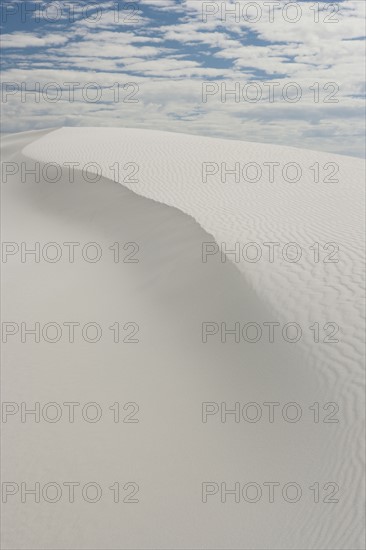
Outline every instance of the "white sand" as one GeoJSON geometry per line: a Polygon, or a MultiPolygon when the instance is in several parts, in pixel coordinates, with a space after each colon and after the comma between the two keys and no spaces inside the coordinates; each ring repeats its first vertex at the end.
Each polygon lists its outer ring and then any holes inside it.
{"type": "Polygon", "coordinates": [[[132,129],[66,128],[54,131],[17,134],[3,139],[4,160],[14,162],[99,163],[105,178],[92,185],[77,174],[75,184],[68,183],[65,172],[60,182],[21,183],[19,173],[3,184],[3,242],[103,242],[105,251],[113,242],[139,242],[141,252],[139,264],[87,263],[22,263],[14,257],[3,265],[3,320],[35,322],[94,321],[107,328],[115,322],[138,321],[142,340],[137,345],[111,344],[107,338],[94,345],[83,342],[22,344],[15,337],[3,346],[3,400],[18,402],[100,402],[105,410],[115,401],[140,403],[139,424],[113,424],[109,418],[98,423],[21,423],[15,417],[3,425],[3,481],[98,481],[105,489],[100,503],[23,503],[14,495],[3,508],[3,548],[106,548],[206,548],[249,549],[362,548],[363,456],[362,444],[364,403],[362,310],[363,190],[363,162],[357,159],[282,147],[132,129]],[[202,345],[201,322],[214,321],[298,322],[304,330],[300,343],[220,343],[219,336],[202,345]],[[201,422],[201,402],[298,402],[306,412],[299,423],[201,422]],[[262,500],[255,504],[220,501],[219,494],[201,502],[201,483],[205,481],[247,482],[296,481],[305,493],[298,503],[262,500]],[[219,255],[202,264],[201,243],[215,240],[232,249],[235,243],[296,242],[307,251],[299,262],[221,263],[219,255]],[[253,162],[299,163],[304,171],[301,180],[292,184],[280,177],[273,184],[264,177],[259,183],[220,181],[219,174],[202,183],[202,162],[235,164],[253,162]],[[108,487],[116,480],[140,483],[140,504],[113,504],[108,487]],[[341,327],[338,344],[313,343],[308,327],[314,323],[335,322],[341,327]],[[339,403],[338,424],[314,423],[307,407],[313,403],[339,403]],[[310,484],[336,482],[340,487],[337,504],[311,502],[310,484]],[[339,263],[312,262],[309,248],[314,242],[339,244],[339,263]],[[116,185],[111,167],[115,162],[139,164],[138,182],[116,185]],[[310,165],[339,164],[338,183],[314,182],[310,165]]]}

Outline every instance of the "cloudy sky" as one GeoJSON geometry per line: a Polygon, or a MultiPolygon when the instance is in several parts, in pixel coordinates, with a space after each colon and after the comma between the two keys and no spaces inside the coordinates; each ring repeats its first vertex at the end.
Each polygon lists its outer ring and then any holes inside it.
{"type": "Polygon", "coordinates": [[[288,145],[360,156],[364,156],[365,4],[364,0],[317,3],[313,0],[291,3],[282,0],[258,1],[150,0],[90,2],[78,1],[19,2],[3,1],[1,17],[3,56],[2,94],[3,132],[14,132],[49,127],[72,126],[117,126],[147,128],[288,145]]]}

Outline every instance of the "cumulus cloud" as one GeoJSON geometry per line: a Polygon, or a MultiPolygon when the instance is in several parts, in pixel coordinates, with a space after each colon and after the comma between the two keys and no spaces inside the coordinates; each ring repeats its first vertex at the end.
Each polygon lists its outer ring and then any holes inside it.
{"type": "Polygon", "coordinates": [[[54,34],[43,36],[31,33],[27,33],[13,32],[15,33],[3,34],[0,41],[3,49],[14,48],[21,49],[25,48],[34,47],[38,48],[45,47],[52,45],[59,45],[64,44],[68,41],[67,37],[60,34],[54,34]]]}

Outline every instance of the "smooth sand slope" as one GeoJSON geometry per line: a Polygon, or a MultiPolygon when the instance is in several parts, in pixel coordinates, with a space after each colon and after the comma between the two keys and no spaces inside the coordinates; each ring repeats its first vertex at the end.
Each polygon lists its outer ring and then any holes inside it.
{"type": "Polygon", "coordinates": [[[3,480],[34,482],[97,481],[103,488],[103,498],[95,505],[84,502],[21,503],[18,495],[3,506],[3,548],[136,548],[210,548],[247,549],[362,548],[363,458],[363,337],[362,333],[363,163],[357,159],[289,148],[133,129],[65,128],[59,130],[11,135],[3,140],[3,161],[20,167],[19,172],[2,183],[3,212],[2,241],[36,243],[97,242],[106,252],[98,263],[60,261],[56,263],[25,261],[14,255],[3,266],[3,320],[19,323],[78,321],[82,324],[95,321],[105,329],[101,340],[94,345],[81,340],[32,343],[13,336],[3,347],[2,400],[13,402],[99,402],[104,410],[101,422],[21,422],[15,414],[3,427],[3,480]],[[220,415],[201,422],[202,402],[259,403],[300,403],[304,415],[297,423],[282,421],[281,412],[275,422],[220,421],[220,415]],[[224,345],[219,334],[201,343],[201,326],[203,321],[240,323],[295,322],[302,328],[302,338],[293,345],[276,336],[274,344],[264,337],[255,344],[229,337],[224,345]],[[201,501],[202,483],[208,481],[233,487],[235,483],[296,482],[303,490],[302,499],[292,504],[279,497],[269,504],[265,491],[258,503],[236,502],[232,496],[223,504],[218,494],[201,501]],[[227,249],[255,241],[264,254],[257,263],[241,260],[223,263],[219,253],[202,262],[202,246],[206,242],[226,243],[227,249]],[[21,180],[22,163],[30,168],[35,163],[58,163],[64,169],[58,182],[21,180]],[[235,163],[260,165],[264,173],[259,181],[222,181],[221,163],[232,169],[235,163]],[[139,504],[114,503],[108,488],[116,481],[134,481],[140,485],[139,504]],[[139,344],[112,344],[110,327],[115,321],[139,323],[139,344]],[[139,243],[139,263],[113,263],[108,247],[118,241],[139,243]],[[138,402],[140,423],[112,423],[108,409],[114,403],[138,402]],[[276,253],[273,263],[265,255],[267,243],[297,243],[304,250],[300,261],[292,263],[276,253]],[[314,502],[310,484],[338,483],[338,503],[314,502]],[[76,169],[74,182],[70,184],[68,165],[74,162],[80,167],[97,162],[104,177],[92,184],[76,169]],[[281,175],[284,165],[295,162],[302,170],[300,181],[290,182],[281,175]],[[338,423],[324,423],[323,403],[336,402],[338,423]],[[323,262],[333,249],[323,250],[327,242],[339,245],[338,263],[323,262]],[[338,324],[337,343],[323,343],[333,326],[323,329],[326,323],[338,324]],[[280,172],[271,183],[264,163],[280,163],[280,172]],[[138,166],[138,174],[128,178],[123,168],[128,162],[138,166]],[[320,402],[321,421],[317,423],[308,407],[320,402]],[[320,325],[320,342],[315,342],[309,325],[320,325]],[[321,261],[315,263],[313,244],[319,242],[321,261]],[[339,165],[336,181],[323,181],[339,165]],[[220,171],[203,181],[203,170],[216,170],[220,171]],[[314,181],[314,163],[319,163],[320,181],[314,181]],[[123,167],[118,177],[112,166],[117,162],[123,167]]]}

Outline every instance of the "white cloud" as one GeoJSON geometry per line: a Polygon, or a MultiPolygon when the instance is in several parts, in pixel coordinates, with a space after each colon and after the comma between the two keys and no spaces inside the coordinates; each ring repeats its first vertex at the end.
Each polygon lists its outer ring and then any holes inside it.
{"type": "Polygon", "coordinates": [[[53,34],[42,36],[36,34],[28,33],[13,32],[15,33],[3,34],[1,37],[1,44],[3,48],[17,48],[40,47],[46,47],[52,45],[58,45],[65,44],[68,40],[67,36],[64,36],[60,34],[53,34]]]}

